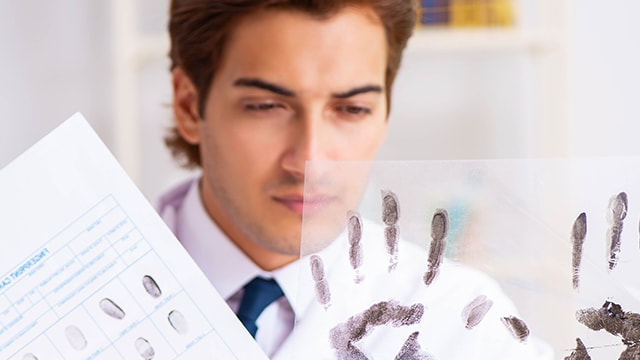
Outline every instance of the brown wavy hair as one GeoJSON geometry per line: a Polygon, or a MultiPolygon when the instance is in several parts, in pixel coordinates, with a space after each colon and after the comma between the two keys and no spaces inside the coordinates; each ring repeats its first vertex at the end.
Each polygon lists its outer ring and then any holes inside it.
{"type": "MultiPolygon", "coordinates": [[[[245,16],[266,9],[283,9],[300,11],[320,19],[330,17],[348,6],[367,6],[374,10],[385,28],[388,49],[385,79],[386,101],[390,105],[391,88],[401,62],[402,53],[414,29],[417,15],[417,7],[416,0],[172,0],[170,10],[169,31],[171,43],[170,53],[171,69],[180,67],[194,84],[198,94],[198,110],[201,118],[204,118],[204,105],[215,73],[222,59],[226,43],[237,22],[245,16]]],[[[191,144],[183,139],[175,126],[165,138],[165,142],[178,162],[183,166],[190,168],[201,166],[199,146],[191,144]]]]}

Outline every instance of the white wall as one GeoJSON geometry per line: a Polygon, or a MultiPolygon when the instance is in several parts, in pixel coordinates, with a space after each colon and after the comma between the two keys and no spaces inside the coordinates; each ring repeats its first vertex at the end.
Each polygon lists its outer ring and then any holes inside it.
{"type": "Polygon", "coordinates": [[[106,2],[78,0],[51,1],[33,0],[0,0],[0,167],[5,165],[65,118],[77,111],[82,111],[96,129],[108,143],[113,136],[110,129],[111,113],[110,109],[109,38],[110,32],[107,14],[108,7],[106,2]]]}
{"type": "Polygon", "coordinates": [[[394,89],[394,97],[388,137],[378,157],[386,160],[467,159],[517,157],[534,156],[531,135],[532,108],[530,97],[535,97],[532,59],[527,55],[514,50],[501,51],[408,53],[394,89]]]}
{"type": "Polygon", "coordinates": [[[570,0],[570,10],[568,14],[569,34],[569,64],[568,73],[570,88],[569,96],[570,106],[570,119],[572,127],[572,152],[577,155],[640,155],[640,143],[637,139],[640,133],[640,106],[638,106],[640,95],[640,22],[638,18],[640,11],[640,2],[632,0],[612,0],[605,3],[594,0],[570,0]]]}

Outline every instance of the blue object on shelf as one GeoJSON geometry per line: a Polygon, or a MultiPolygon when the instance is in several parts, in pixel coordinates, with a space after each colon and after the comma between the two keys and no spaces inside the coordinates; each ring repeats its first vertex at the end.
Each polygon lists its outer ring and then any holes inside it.
{"type": "Polygon", "coordinates": [[[421,17],[420,22],[424,25],[444,25],[448,24],[449,20],[449,0],[421,0],[421,17]]]}

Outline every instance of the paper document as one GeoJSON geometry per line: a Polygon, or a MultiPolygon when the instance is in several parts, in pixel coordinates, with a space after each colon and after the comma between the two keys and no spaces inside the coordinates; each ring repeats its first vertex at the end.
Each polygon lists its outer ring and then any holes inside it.
{"type": "Polygon", "coordinates": [[[76,114],[13,162],[0,171],[0,208],[2,247],[0,254],[0,359],[268,359],[258,346],[100,140],[80,114],[76,114]]]}

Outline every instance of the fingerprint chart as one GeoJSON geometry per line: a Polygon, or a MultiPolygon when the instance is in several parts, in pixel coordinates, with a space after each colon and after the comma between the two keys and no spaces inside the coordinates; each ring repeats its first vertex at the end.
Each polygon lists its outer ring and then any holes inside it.
{"type": "Polygon", "coordinates": [[[26,258],[19,261],[9,273],[0,275],[0,359],[176,359],[192,351],[205,351],[224,359],[235,358],[193,300],[113,196],[108,196],[26,258]]]}

